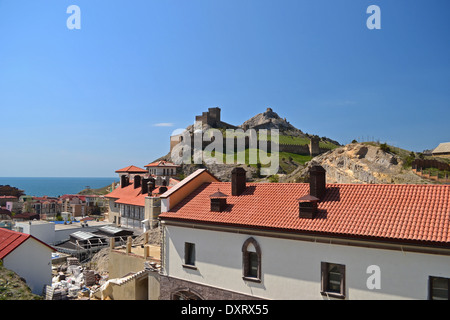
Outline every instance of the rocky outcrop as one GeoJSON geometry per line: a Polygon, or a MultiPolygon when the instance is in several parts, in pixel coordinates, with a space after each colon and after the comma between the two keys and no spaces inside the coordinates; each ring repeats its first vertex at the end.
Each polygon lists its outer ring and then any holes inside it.
{"type": "Polygon", "coordinates": [[[289,123],[286,119],[280,118],[277,113],[273,112],[272,108],[266,108],[268,109],[264,112],[256,115],[243,123],[240,127],[244,129],[244,130],[249,129],[278,129],[283,132],[286,131],[290,131],[295,132],[302,135],[302,132],[289,123]]]}
{"type": "Polygon", "coordinates": [[[403,168],[403,161],[394,154],[382,150],[376,146],[354,143],[333,150],[316,157],[307,163],[306,167],[297,169],[293,173],[282,178],[280,182],[295,182],[306,181],[310,167],[317,164],[325,168],[327,183],[353,183],[404,184],[408,183],[421,184],[425,184],[430,182],[414,174],[411,170],[407,170],[403,168]]]}

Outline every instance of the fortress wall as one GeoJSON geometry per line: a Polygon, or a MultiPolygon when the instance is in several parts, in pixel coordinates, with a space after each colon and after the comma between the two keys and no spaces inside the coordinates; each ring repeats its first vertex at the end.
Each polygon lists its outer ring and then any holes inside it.
{"type": "MultiPolygon", "coordinates": [[[[298,154],[303,155],[311,155],[311,149],[310,145],[299,145],[283,144],[279,144],[277,149],[281,152],[285,152],[298,154]]],[[[313,149],[314,153],[313,152],[313,156],[324,153],[329,151],[329,149],[319,148],[318,143],[313,149]]],[[[266,150],[271,153],[271,142],[265,141],[258,141],[258,147],[260,147],[262,143],[266,143],[266,150]]],[[[172,151],[173,147],[181,142],[180,139],[171,139],[170,150],[172,151]]],[[[226,138],[223,138],[222,145],[223,149],[218,151],[226,154],[226,138]]],[[[202,151],[213,142],[211,141],[202,141],[202,151]]],[[[245,149],[249,148],[250,142],[249,137],[245,137],[245,149]]],[[[238,146],[237,140],[235,137],[234,146],[234,150],[236,153],[238,146]]],[[[191,150],[194,151],[194,141],[191,135],[191,150]]]]}

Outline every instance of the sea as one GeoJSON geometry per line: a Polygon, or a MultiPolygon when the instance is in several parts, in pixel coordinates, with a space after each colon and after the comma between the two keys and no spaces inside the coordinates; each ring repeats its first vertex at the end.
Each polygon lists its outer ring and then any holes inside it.
{"type": "Polygon", "coordinates": [[[111,178],[103,177],[29,177],[31,178],[23,177],[0,177],[0,185],[8,185],[23,190],[26,195],[40,197],[44,196],[55,197],[61,196],[65,194],[76,194],[88,187],[92,189],[96,189],[110,186],[113,182],[117,182],[119,181],[118,177],[111,178]]]}

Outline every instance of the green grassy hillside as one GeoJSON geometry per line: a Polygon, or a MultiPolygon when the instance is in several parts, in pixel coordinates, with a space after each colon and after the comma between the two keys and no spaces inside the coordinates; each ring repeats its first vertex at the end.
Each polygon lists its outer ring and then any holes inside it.
{"type": "Polygon", "coordinates": [[[0,300],[41,300],[42,298],[41,296],[33,294],[30,289],[27,285],[25,281],[14,272],[3,267],[0,261],[0,300]]]}

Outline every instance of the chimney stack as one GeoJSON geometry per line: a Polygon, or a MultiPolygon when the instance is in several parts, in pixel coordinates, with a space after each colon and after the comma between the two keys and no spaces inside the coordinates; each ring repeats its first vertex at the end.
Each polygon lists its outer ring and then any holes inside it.
{"type": "Polygon", "coordinates": [[[149,178],[148,187],[148,192],[149,192],[153,191],[156,187],[156,180],[153,178],[149,178]]]}
{"type": "Polygon", "coordinates": [[[232,194],[232,196],[238,196],[242,194],[245,191],[246,187],[246,170],[241,167],[236,167],[232,170],[231,174],[232,194]]]}
{"type": "Polygon", "coordinates": [[[317,213],[318,203],[319,199],[311,195],[307,195],[299,199],[297,199],[299,202],[299,217],[301,218],[314,219],[317,213]]]}
{"type": "Polygon", "coordinates": [[[210,196],[210,211],[217,212],[221,212],[225,210],[227,206],[227,202],[226,199],[227,195],[223,193],[218,190],[217,192],[211,195],[210,196]]]}
{"type": "Polygon", "coordinates": [[[149,192],[148,187],[149,179],[144,179],[146,178],[142,179],[141,186],[141,194],[147,194],[149,192]]]}
{"type": "Polygon", "coordinates": [[[310,174],[310,195],[311,195],[321,200],[322,200],[325,194],[326,188],[326,173],[325,169],[321,166],[317,165],[313,166],[312,166],[309,172],[310,174]]]}
{"type": "Polygon", "coordinates": [[[134,189],[139,188],[141,185],[141,176],[139,175],[135,175],[134,180],[134,189]]]}
{"type": "Polygon", "coordinates": [[[121,188],[123,188],[129,185],[129,180],[128,176],[124,175],[121,175],[120,178],[120,182],[121,188]]]}
{"type": "Polygon", "coordinates": [[[159,194],[162,194],[168,190],[169,189],[165,186],[161,186],[159,189],[159,194]]]}

